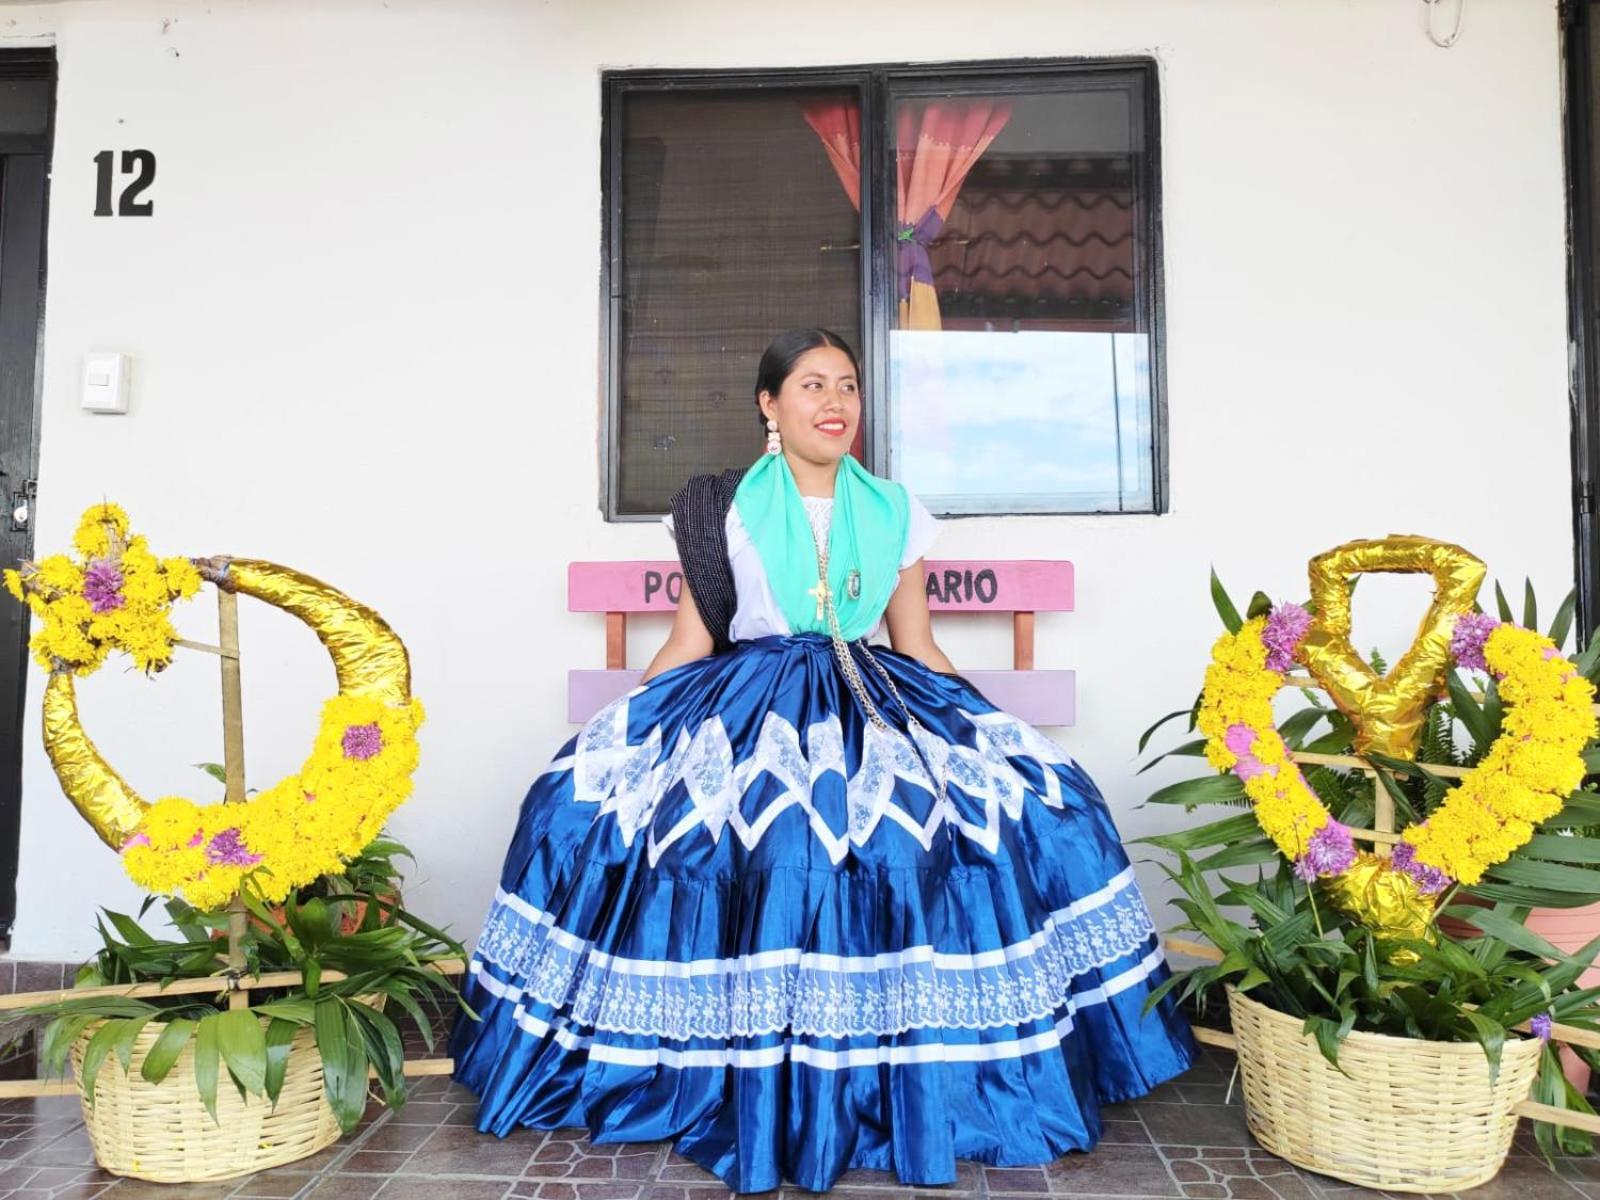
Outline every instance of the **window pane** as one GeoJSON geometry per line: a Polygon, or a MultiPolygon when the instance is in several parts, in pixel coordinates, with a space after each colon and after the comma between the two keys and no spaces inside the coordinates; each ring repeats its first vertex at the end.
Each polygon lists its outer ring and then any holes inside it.
{"type": "MultiPolygon", "coordinates": [[[[749,464],[765,444],[752,393],[759,356],[774,335],[792,327],[829,326],[860,346],[859,218],[844,179],[852,176],[847,116],[855,104],[854,91],[627,92],[617,111],[622,121],[621,182],[617,213],[623,261],[613,285],[621,292],[621,379],[616,461],[620,514],[662,512],[674,492],[690,474],[749,464]]],[[[855,120],[855,163],[859,165],[859,119],[855,120]]]]}
{"type": "Polygon", "coordinates": [[[1140,96],[1121,84],[1018,95],[963,95],[901,100],[895,107],[894,149],[897,166],[897,308],[891,346],[890,444],[895,475],[937,511],[1149,511],[1154,507],[1152,406],[1146,252],[1140,244],[1140,96]]]}

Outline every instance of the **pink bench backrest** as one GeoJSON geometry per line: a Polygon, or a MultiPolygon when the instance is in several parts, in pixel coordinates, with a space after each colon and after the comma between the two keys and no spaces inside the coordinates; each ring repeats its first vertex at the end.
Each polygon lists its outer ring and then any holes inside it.
{"type": "MultiPolygon", "coordinates": [[[[996,613],[1072,611],[1074,604],[1073,563],[1061,560],[937,560],[926,562],[929,608],[936,612],[992,612],[996,613]]],[[[678,560],[639,560],[569,563],[568,588],[568,611],[640,613],[673,611],[681,595],[682,575],[678,560]]]]}
{"type": "MultiPolygon", "coordinates": [[[[1036,725],[1071,725],[1076,719],[1075,673],[1069,670],[1033,670],[1035,612],[1073,610],[1075,576],[1071,562],[1060,560],[938,560],[925,563],[929,608],[936,612],[1011,614],[1013,627],[1013,670],[968,671],[964,674],[999,706],[1036,725]]],[[[569,670],[568,719],[579,724],[639,683],[640,671],[627,669],[627,623],[629,613],[672,613],[682,595],[682,574],[677,560],[570,562],[568,581],[568,611],[605,613],[605,670],[569,670]]]]}

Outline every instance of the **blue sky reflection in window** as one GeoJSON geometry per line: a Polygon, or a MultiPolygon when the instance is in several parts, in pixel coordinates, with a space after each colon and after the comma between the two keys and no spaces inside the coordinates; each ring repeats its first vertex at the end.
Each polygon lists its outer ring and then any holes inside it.
{"type": "Polygon", "coordinates": [[[945,330],[891,332],[891,444],[896,476],[934,510],[987,507],[994,511],[1149,511],[1153,508],[1151,396],[1147,334],[1094,331],[1001,331],[945,330]]]}

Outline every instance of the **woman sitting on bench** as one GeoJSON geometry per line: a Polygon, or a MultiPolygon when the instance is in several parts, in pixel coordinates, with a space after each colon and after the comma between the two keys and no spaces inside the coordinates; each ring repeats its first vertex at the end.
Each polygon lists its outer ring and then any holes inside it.
{"type": "Polygon", "coordinates": [[[893,1170],[908,1185],[951,1183],[960,1157],[1009,1166],[1041,1163],[1097,1143],[1101,1105],[1131,1099],[1188,1068],[1195,1046],[1169,995],[1144,1014],[1145,999],[1169,972],[1107,807],[1090,778],[1051,740],[995,707],[957,676],[931,636],[921,560],[938,526],[902,485],[871,476],[848,453],[861,418],[859,368],[839,336],[814,329],[780,336],[762,357],[756,391],[769,451],[747,470],[692,478],[673,500],[670,519],[690,596],[640,686],[596,714],[529,791],[471,967],[466,993],[482,1021],[462,1021],[453,1039],[457,1078],[481,1096],[477,1127],[502,1136],[519,1127],[586,1126],[596,1142],[673,1140],[677,1150],[742,1192],[772,1190],[784,1180],[823,1191],[851,1166],[893,1170]],[[893,650],[869,647],[868,638],[886,621],[893,650]]]}

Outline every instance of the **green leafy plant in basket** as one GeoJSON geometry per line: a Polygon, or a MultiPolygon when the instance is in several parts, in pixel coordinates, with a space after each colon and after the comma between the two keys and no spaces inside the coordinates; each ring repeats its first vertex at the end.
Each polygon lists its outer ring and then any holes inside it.
{"type": "MultiPolygon", "coordinates": [[[[1527,1031],[1548,1038],[1552,1024],[1600,1032],[1600,990],[1583,979],[1600,949],[1600,935],[1577,945],[1558,946],[1528,926],[1530,912],[1545,907],[1573,908],[1600,901],[1600,796],[1588,777],[1512,851],[1469,885],[1447,880],[1427,905],[1430,918],[1403,931],[1358,920],[1340,905],[1331,879],[1319,877],[1313,852],[1297,869],[1264,829],[1239,774],[1211,774],[1161,787],[1148,800],[1195,811],[1203,807],[1242,808],[1196,827],[1140,840],[1170,853],[1175,862],[1162,864],[1182,894],[1174,903],[1187,920],[1178,928],[1198,931],[1215,946],[1219,959],[1176,974],[1159,993],[1175,990],[1205,1019],[1214,1020],[1226,985],[1300,1020],[1327,1060],[1337,1065],[1341,1043],[1353,1030],[1432,1041],[1478,1043],[1494,1072],[1508,1039],[1527,1031]]],[[[1454,666],[1446,675],[1446,695],[1428,711],[1414,761],[1357,752],[1357,731],[1349,718],[1309,688],[1283,693],[1301,702],[1274,709],[1277,733],[1309,786],[1339,827],[1371,830],[1381,794],[1402,826],[1417,827],[1439,811],[1464,771],[1482,762],[1500,737],[1509,707],[1492,673],[1479,689],[1454,666]]],[[[1588,1099],[1566,1079],[1553,1045],[1544,1046],[1532,1098],[1552,1106],[1593,1115],[1588,1099]]],[[[1212,598],[1229,633],[1276,610],[1258,591],[1242,617],[1213,573],[1212,598]]],[[[1545,1150],[1590,1150],[1588,1134],[1540,1123],[1535,1133],[1545,1150]]],[[[1574,599],[1569,595],[1552,620],[1547,637],[1557,648],[1571,635],[1574,599]]],[[[1202,707],[1196,704],[1162,718],[1140,738],[1141,753],[1165,724],[1182,719],[1196,733],[1202,707]]],[[[1206,756],[1208,738],[1191,737],[1146,762],[1145,771],[1171,756],[1206,756]]],[[[1571,665],[1589,681],[1600,679],[1600,639],[1594,639],[1571,665]]],[[[1520,626],[1537,629],[1537,604],[1528,586],[1520,626]]],[[[1587,771],[1600,767],[1600,747],[1592,741],[1582,749],[1587,771]]],[[[1512,608],[1496,585],[1499,620],[1514,623],[1512,608]]],[[[1578,1047],[1583,1062],[1600,1067],[1596,1052],[1578,1047]]],[[[1371,666],[1381,674],[1387,666],[1374,652],[1371,666]]]]}
{"type": "Polygon", "coordinates": [[[450,1011],[468,1011],[452,979],[435,967],[465,956],[461,944],[400,906],[401,877],[394,861],[410,853],[397,842],[380,838],[349,862],[342,876],[321,878],[271,908],[247,887],[240,893],[250,917],[238,939],[247,976],[300,971],[300,983],[252,990],[248,1008],[227,1008],[232,975],[225,937],[231,914],[199,911],[177,898],[163,904],[174,936],[158,938],[140,924],[157,902],[149,898],[136,918],[107,910],[98,923],[103,948],[77,973],[74,987],[98,992],[23,1009],[7,1026],[36,1030],[42,1066],[50,1073],[64,1072],[72,1045],[92,1029],[82,1060],[80,1089],[92,1105],[98,1078],[105,1069],[130,1070],[135,1041],[152,1022],[163,1028],[136,1070],[151,1084],[164,1080],[191,1046],[195,1081],[206,1109],[216,1119],[218,1090],[225,1077],[239,1092],[277,1102],[291,1045],[301,1029],[311,1031],[321,1061],[324,1095],[344,1132],[354,1128],[365,1112],[370,1072],[389,1107],[399,1108],[406,1100],[402,1022],[410,1019],[431,1051],[436,1024],[450,1011]],[[140,983],[170,986],[181,981],[204,981],[215,986],[138,999],[104,991],[140,983]]]}

